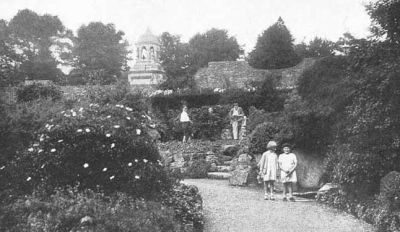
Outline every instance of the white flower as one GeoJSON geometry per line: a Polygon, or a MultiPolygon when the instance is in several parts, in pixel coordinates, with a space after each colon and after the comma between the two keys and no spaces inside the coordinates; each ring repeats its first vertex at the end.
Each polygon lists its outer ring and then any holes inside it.
{"type": "Polygon", "coordinates": [[[141,130],[140,129],[136,129],[136,134],[139,135],[141,134],[141,130]]]}
{"type": "Polygon", "coordinates": [[[79,110],[79,112],[82,112],[83,110],[82,106],[79,110]]]}
{"type": "Polygon", "coordinates": [[[89,130],[91,129],[87,128],[84,130],[89,133],[91,131],[89,130]]]}
{"type": "Polygon", "coordinates": [[[124,108],[128,111],[133,111],[133,109],[129,107],[124,108]]]}
{"type": "Polygon", "coordinates": [[[40,142],[44,141],[44,138],[42,136],[39,140],[40,142]]]}
{"type": "Polygon", "coordinates": [[[40,168],[43,169],[45,165],[44,163],[40,168]]]}
{"type": "Polygon", "coordinates": [[[39,153],[43,152],[43,150],[41,149],[39,149],[38,152],[39,153]]]}
{"type": "Polygon", "coordinates": [[[40,145],[36,143],[32,145],[34,146],[32,147],[36,147],[40,145]]]}
{"type": "Polygon", "coordinates": [[[50,152],[55,152],[57,150],[54,148],[50,150],[52,151],[50,152]]]}
{"type": "Polygon", "coordinates": [[[84,168],[88,168],[89,166],[89,164],[88,163],[84,163],[83,166],[84,168]]]}
{"type": "Polygon", "coordinates": [[[143,159],[143,162],[146,163],[149,161],[147,159],[143,159]]]}
{"type": "Polygon", "coordinates": [[[119,127],[120,129],[120,125],[114,125],[113,127],[118,129],[119,127]]]}
{"type": "Polygon", "coordinates": [[[58,144],[59,143],[63,142],[63,139],[59,139],[61,140],[58,140],[58,144]]]}
{"type": "Polygon", "coordinates": [[[107,132],[106,137],[111,137],[111,135],[112,134],[108,133],[107,132]]]}
{"type": "Polygon", "coordinates": [[[34,149],[33,148],[29,148],[28,150],[29,152],[33,152],[34,149]]]}
{"type": "Polygon", "coordinates": [[[92,102],[89,106],[90,107],[92,107],[93,106],[92,102]]]}
{"type": "Polygon", "coordinates": [[[132,120],[131,119],[129,116],[125,118],[128,120],[132,120]]]}
{"type": "Polygon", "coordinates": [[[111,115],[109,115],[105,118],[111,118],[111,115]]]}
{"type": "Polygon", "coordinates": [[[78,129],[77,132],[79,133],[83,131],[82,129],[78,129]]]}
{"type": "Polygon", "coordinates": [[[111,148],[114,148],[115,147],[115,143],[112,143],[111,146],[111,148]]]}
{"type": "Polygon", "coordinates": [[[110,177],[110,180],[114,179],[116,177],[114,175],[110,177]]]}
{"type": "Polygon", "coordinates": [[[136,175],[135,174],[135,179],[140,179],[140,176],[136,175]]]}
{"type": "Polygon", "coordinates": [[[0,170],[2,170],[6,167],[5,166],[1,166],[3,167],[0,167],[0,170]]]}
{"type": "Polygon", "coordinates": [[[130,162],[129,161],[128,166],[132,166],[132,163],[130,162]]]}
{"type": "Polygon", "coordinates": [[[137,163],[138,161],[138,159],[136,159],[133,161],[137,163]]]}
{"type": "Polygon", "coordinates": [[[106,166],[105,169],[104,167],[102,171],[104,172],[108,171],[107,170],[106,166]]]}
{"type": "Polygon", "coordinates": [[[28,181],[32,180],[31,179],[31,177],[29,177],[25,180],[28,181]]]}
{"type": "Polygon", "coordinates": [[[74,117],[77,115],[75,111],[73,111],[72,114],[73,118],[74,117]]]}

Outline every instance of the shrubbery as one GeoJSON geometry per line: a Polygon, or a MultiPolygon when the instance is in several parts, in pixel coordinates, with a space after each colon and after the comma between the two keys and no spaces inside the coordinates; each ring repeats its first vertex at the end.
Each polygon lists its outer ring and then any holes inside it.
{"type": "Polygon", "coordinates": [[[200,160],[194,160],[190,166],[188,167],[186,175],[190,178],[206,178],[207,176],[207,174],[211,166],[211,164],[207,162],[203,159],[198,159],[200,160]]]}
{"type": "Polygon", "coordinates": [[[249,152],[252,154],[261,154],[267,150],[266,148],[267,144],[270,140],[275,140],[278,144],[282,144],[286,142],[293,142],[293,133],[288,123],[278,117],[275,121],[271,122],[266,122],[261,124],[256,127],[251,135],[250,139],[249,152]]]}
{"type": "Polygon", "coordinates": [[[78,184],[80,189],[102,189],[107,192],[119,191],[128,193],[134,197],[153,197],[168,185],[168,181],[159,163],[159,155],[157,149],[152,142],[145,129],[146,119],[141,113],[120,105],[114,106],[108,105],[101,107],[95,104],[85,108],[76,109],[64,112],[50,120],[45,127],[37,131],[37,141],[31,144],[30,148],[5,165],[1,181],[1,185],[10,191],[9,194],[28,193],[33,191],[34,187],[39,185],[43,188],[50,191],[57,187],[74,186],[78,184]]]}
{"type": "Polygon", "coordinates": [[[32,84],[30,85],[24,85],[17,89],[17,98],[18,102],[27,102],[39,99],[40,98],[49,98],[53,100],[60,100],[62,97],[62,92],[57,86],[53,85],[32,84]]]}
{"type": "Polygon", "coordinates": [[[118,194],[110,197],[103,194],[88,190],[83,192],[72,189],[68,189],[68,191],[58,191],[50,197],[41,197],[36,195],[32,195],[21,199],[12,204],[4,206],[0,212],[0,231],[76,231],[84,229],[93,228],[97,231],[158,231],[162,232],[167,231],[182,231],[179,223],[175,217],[174,209],[157,202],[134,199],[126,194],[118,194]],[[89,218],[86,224],[80,222],[84,217],[89,218]]]}

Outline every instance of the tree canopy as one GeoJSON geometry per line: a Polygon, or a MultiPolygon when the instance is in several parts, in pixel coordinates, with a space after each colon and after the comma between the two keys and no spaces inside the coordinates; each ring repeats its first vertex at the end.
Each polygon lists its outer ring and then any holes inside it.
{"type": "Polygon", "coordinates": [[[278,21],[266,30],[258,37],[257,42],[255,48],[249,55],[249,63],[252,67],[262,69],[276,69],[289,67],[293,66],[299,62],[299,58],[295,52],[294,52],[292,35],[285,25],[284,21],[279,17],[278,21]]]}
{"type": "Polygon", "coordinates": [[[8,24],[3,20],[1,24],[2,31],[6,33],[1,35],[5,37],[1,45],[4,52],[1,58],[7,57],[8,60],[12,60],[16,69],[15,64],[20,64],[17,71],[26,78],[31,79],[47,79],[57,81],[62,75],[61,71],[56,67],[61,61],[55,58],[54,50],[68,50],[68,43],[62,42],[62,39],[71,38],[72,32],[66,29],[58,17],[46,14],[41,16],[30,10],[26,9],[18,12],[11,20],[8,24]]]}
{"type": "Polygon", "coordinates": [[[229,36],[227,30],[213,28],[202,34],[197,34],[191,38],[189,42],[190,58],[190,72],[194,73],[200,68],[206,66],[208,62],[217,61],[234,61],[238,58],[242,51],[242,49],[238,43],[235,37],[229,36]]]}
{"type": "Polygon", "coordinates": [[[114,24],[108,24],[106,25],[100,22],[93,22],[89,24],[81,26],[78,30],[77,36],[74,42],[73,54],[75,58],[75,62],[74,67],[86,77],[88,82],[93,82],[105,84],[113,82],[121,75],[121,71],[127,70],[128,50],[127,48],[128,44],[123,38],[124,32],[116,30],[114,24]]]}
{"type": "Polygon", "coordinates": [[[321,57],[332,56],[336,53],[335,52],[337,46],[336,43],[326,39],[318,38],[320,37],[316,37],[307,44],[303,42],[299,44],[295,45],[294,49],[297,55],[302,58],[317,57],[321,57]]]}

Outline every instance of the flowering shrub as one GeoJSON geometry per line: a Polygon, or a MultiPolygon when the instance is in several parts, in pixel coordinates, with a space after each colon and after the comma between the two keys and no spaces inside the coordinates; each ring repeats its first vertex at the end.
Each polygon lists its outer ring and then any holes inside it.
{"type": "Polygon", "coordinates": [[[157,149],[146,132],[147,118],[137,111],[122,105],[107,105],[100,107],[94,103],[85,108],[75,109],[63,112],[55,117],[46,125],[37,132],[37,140],[24,152],[20,154],[3,168],[1,177],[1,185],[9,189],[11,194],[31,192],[38,185],[51,192],[54,188],[79,185],[79,189],[101,189],[108,193],[117,191],[126,192],[135,197],[152,197],[168,186],[168,180],[161,166],[157,149]]]}
{"type": "Polygon", "coordinates": [[[54,85],[30,84],[32,85],[21,86],[21,87],[17,89],[17,98],[18,102],[27,102],[41,98],[49,98],[53,100],[58,100],[62,98],[62,92],[59,88],[54,85]]]}
{"type": "Polygon", "coordinates": [[[134,231],[153,231],[158,232],[171,231],[169,232],[181,231],[179,222],[174,218],[175,214],[172,207],[165,207],[161,203],[152,201],[146,201],[142,199],[134,199],[125,194],[120,193],[110,197],[103,194],[90,191],[80,192],[75,189],[68,189],[68,191],[58,191],[50,197],[43,198],[34,195],[22,198],[14,203],[1,208],[0,213],[0,231],[88,231],[84,229],[92,228],[96,231],[119,231],[123,232],[134,231]]]}

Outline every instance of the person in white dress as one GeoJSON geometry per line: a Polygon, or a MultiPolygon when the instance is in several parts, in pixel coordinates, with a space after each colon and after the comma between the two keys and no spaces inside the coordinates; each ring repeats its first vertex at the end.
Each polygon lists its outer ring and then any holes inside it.
{"type": "Polygon", "coordinates": [[[266,200],[270,199],[271,200],[275,200],[275,198],[273,194],[274,184],[277,178],[278,161],[278,157],[276,153],[275,153],[277,145],[278,144],[274,141],[269,141],[267,145],[267,151],[263,153],[263,154],[258,164],[260,172],[259,174],[263,180],[264,184],[264,199],[266,200]]]}
{"type": "Polygon", "coordinates": [[[187,111],[188,109],[186,105],[184,105],[181,112],[178,117],[179,117],[179,121],[183,130],[183,137],[182,142],[185,143],[189,141],[190,140],[191,130],[191,124],[193,123],[190,119],[189,115],[187,111]]]}
{"type": "Polygon", "coordinates": [[[291,147],[289,144],[285,144],[281,147],[283,147],[283,151],[284,153],[280,155],[278,160],[279,166],[281,170],[281,180],[283,184],[283,200],[287,202],[287,191],[289,194],[289,200],[292,201],[296,201],[293,197],[293,183],[297,183],[297,177],[295,169],[296,169],[297,165],[297,159],[295,154],[290,152],[291,151],[291,147]]]}

